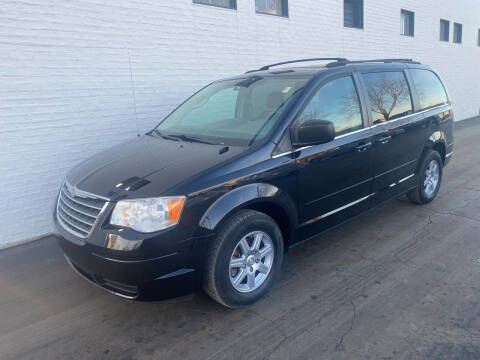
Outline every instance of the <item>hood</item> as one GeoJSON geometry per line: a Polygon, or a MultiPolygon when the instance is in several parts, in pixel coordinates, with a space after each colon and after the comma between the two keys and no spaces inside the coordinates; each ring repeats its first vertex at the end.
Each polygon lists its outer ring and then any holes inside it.
{"type": "Polygon", "coordinates": [[[158,196],[162,195],[170,188],[193,177],[198,174],[232,158],[245,150],[245,147],[236,147],[221,145],[214,145],[183,141],[176,141],[145,135],[102,152],[86,160],[71,170],[67,177],[67,181],[78,189],[109,198],[134,194],[134,197],[158,196]]]}

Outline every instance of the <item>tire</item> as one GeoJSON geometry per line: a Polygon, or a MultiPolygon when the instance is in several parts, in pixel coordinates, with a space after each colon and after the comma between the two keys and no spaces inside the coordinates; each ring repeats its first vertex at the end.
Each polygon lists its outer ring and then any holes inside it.
{"type": "Polygon", "coordinates": [[[272,285],[275,277],[280,270],[283,259],[284,250],[282,233],[277,224],[272,218],[260,212],[252,210],[240,210],[227,219],[220,229],[217,236],[212,242],[207,259],[204,284],[204,288],[209,296],[224,306],[231,308],[236,308],[248,305],[258,300],[266,294],[272,285]],[[255,243],[259,244],[257,252],[253,252],[255,243]],[[244,264],[237,267],[240,262],[244,264]],[[243,254],[249,254],[246,258],[243,254]],[[268,251],[270,246],[272,252],[268,251]],[[245,239],[248,250],[245,246],[245,239]]]}
{"type": "Polygon", "coordinates": [[[420,169],[417,175],[417,187],[407,194],[409,200],[416,204],[426,204],[432,201],[437,195],[441,184],[443,173],[443,162],[439,153],[434,150],[428,150],[422,158],[420,169]],[[435,177],[431,178],[432,182],[427,185],[425,183],[429,174],[433,174],[431,165],[435,163],[438,168],[436,182],[434,181],[435,177]],[[435,186],[431,186],[434,184],[435,182],[435,186]]]}

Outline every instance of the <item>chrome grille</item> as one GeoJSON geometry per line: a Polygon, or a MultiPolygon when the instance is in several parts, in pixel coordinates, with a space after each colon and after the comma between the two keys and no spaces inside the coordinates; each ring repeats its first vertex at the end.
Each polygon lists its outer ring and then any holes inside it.
{"type": "Polygon", "coordinates": [[[57,217],[61,225],[69,232],[81,238],[86,238],[90,233],[97,219],[107,203],[108,199],[92,194],[76,189],[66,182],[61,186],[61,188],[57,204],[57,217]]]}

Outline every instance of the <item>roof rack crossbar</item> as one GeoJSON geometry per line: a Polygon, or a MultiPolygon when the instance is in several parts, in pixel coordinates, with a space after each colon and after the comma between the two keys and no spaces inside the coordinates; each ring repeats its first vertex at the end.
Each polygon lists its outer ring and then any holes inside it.
{"type": "Polygon", "coordinates": [[[329,63],[325,66],[329,67],[342,66],[348,64],[366,63],[373,62],[393,63],[395,62],[408,63],[419,64],[421,63],[412,59],[400,58],[387,58],[385,59],[376,59],[358,60],[348,61],[350,60],[342,61],[337,61],[329,63]]]}
{"type": "Polygon", "coordinates": [[[321,61],[331,61],[333,60],[338,62],[339,61],[344,61],[344,62],[348,61],[348,60],[344,58],[331,57],[328,57],[324,58],[311,58],[294,60],[282,62],[266,65],[262,67],[257,70],[251,70],[247,72],[249,72],[262,71],[270,69],[272,67],[287,64],[302,62],[321,61]]]}

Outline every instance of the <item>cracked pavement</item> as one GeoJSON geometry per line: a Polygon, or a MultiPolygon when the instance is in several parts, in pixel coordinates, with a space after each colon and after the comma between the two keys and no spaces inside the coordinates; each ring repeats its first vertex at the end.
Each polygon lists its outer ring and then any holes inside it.
{"type": "Polygon", "coordinates": [[[401,198],[292,250],[286,257],[281,276],[269,295],[253,306],[235,311],[227,310],[200,293],[189,301],[170,303],[145,303],[131,302],[103,292],[76,276],[65,262],[59,248],[48,238],[0,252],[0,359],[231,359],[235,358],[268,359],[480,359],[480,120],[456,123],[456,144],[454,156],[446,169],[438,198],[426,206],[415,205],[401,198]]]}

